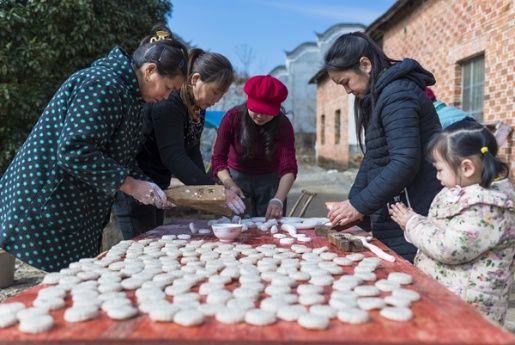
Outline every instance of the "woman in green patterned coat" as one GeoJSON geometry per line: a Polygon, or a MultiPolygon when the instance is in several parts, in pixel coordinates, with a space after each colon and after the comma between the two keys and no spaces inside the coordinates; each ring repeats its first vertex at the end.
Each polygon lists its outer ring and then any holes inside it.
{"type": "Polygon", "coordinates": [[[155,102],[166,99],[172,91],[179,90],[185,79],[187,64],[187,48],[178,41],[164,36],[162,31],[157,31],[155,35],[145,38],[131,57],[117,46],[107,56],[96,61],[89,67],[75,73],[64,82],[53,97],[5,173],[0,180],[0,247],[25,262],[45,271],[56,271],[82,258],[95,256],[99,253],[102,231],[108,222],[115,193],[121,191],[131,196],[140,202],[162,208],[170,206],[163,191],[141,172],[135,169],[134,160],[142,140],[142,128],[141,109],[144,102],[155,102]]]}

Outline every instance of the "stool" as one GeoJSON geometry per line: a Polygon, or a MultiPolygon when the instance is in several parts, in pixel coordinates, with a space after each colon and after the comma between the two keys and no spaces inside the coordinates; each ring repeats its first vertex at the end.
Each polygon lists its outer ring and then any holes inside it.
{"type": "Polygon", "coordinates": [[[299,197],[293,206],[288,215],[290,217],[296,216],[298,217],[302,217],[305,213],[310,203],[316,195],[318,193],[308,191],[306,190],[302,190],[300,195],[299,197]]]}

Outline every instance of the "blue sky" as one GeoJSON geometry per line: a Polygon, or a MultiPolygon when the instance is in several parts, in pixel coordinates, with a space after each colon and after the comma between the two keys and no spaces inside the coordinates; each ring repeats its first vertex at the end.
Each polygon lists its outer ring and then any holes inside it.
{"type": "Polygon", "coordinates": [[[290,51],[305,41],[316,41],[315,33],[322,33],[336,23],[360,23],[368,25],[387,10],[396,0],[172,0],[173,12],[168,24],[171,29],[187,41],[203,49],[224,54],[239,71],[243,69],[240,56],[245,52],[252,51],[249,68],[250,74],[265,74],[278,65],[284,64],[286,51],[290,51]]]}

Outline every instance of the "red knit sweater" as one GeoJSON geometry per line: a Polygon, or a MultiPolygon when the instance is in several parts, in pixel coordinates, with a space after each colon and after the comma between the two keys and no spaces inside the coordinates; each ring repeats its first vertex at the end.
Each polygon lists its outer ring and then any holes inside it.
{"type": "Polygon", "coordinates": [[[240,107],[235,107],[228,111],[224,116],[217,132],[217,137],[213,152],[211,159],[213,173],[216,177],[217,172],[229,167],[245,174],[256,175],[267,174],[277,172],[282,176],[287,173],[292,173],[296,176],[298,169],[295,153],[294,134],[293,128],[290,122],[286,116],[277,134],[278,139],[276,143],[272,161],[267,160],[265,153],[265,147],[262,138],[257,137],[254,147],[254,157],[251,159],[243,159],[244,150],[240,142],[241,134],[241,123],[243,114],[240,107]]]}

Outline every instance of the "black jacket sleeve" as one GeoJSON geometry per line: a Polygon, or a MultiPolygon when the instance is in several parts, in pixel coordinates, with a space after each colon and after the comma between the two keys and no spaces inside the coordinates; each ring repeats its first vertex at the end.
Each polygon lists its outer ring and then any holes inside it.
{"type": "MultiPolygon", "coordinates": [[[[358,195],[367,185],[368,181],[367,176],[367,169],[368,171],[367,160],[368,156],[365,154],[360,166],[358,173],[348,195],[348,199],[350,200],[354,198],[354,196],[358,195]]],[[[364,219],[356,225],[366,231],[370,231],[371,227],[370,221],[370,217],[367,215],[365,215],[364,219]]],[[[352,205],[355,207],[357,206],[352,205]]]]}
{"type": "Polygon", "coordinates": [[[203,159],[200,148],[200,144],[198,145],[197,145],[189,151],[189,156],[192,161],[203,171],[205,171],[205,168],[203,159]]]}
{"type": "Polygon", "coordinates": [[[410,184],[419,169],[422,157],[419,118],[420,108],[416,97],[408,90],[401,90],[389,95],[381,111],[380,121],[385,133],[389,156],[389,163],[368,184],[357,193],[353,191],[352,196],[348,199],[354,207],[362,214],[369,215],[384,206],[397,194],[410,184]]]}
{"type": "Polygon", "coordinates": [[[186,185],[207,185],[214,184],[214,181],[204,172],[202,160],[199,165],[187,154],[187,150],[184,145],[184,122],[188,115],[185,107],[177,101],[169,100],[155,104],[152,110],[151,118],[157,144],[161,160],[164,166],[176,177],[186,185]]]}
{"type": "Polygon", "coordinates": [[[367,163],[368,156],[365,154],[353,184],[349,192],[348,198],[350,199],[361,192],[367,185],[368,184],[367,173],[368,168],[367,163]]]}

